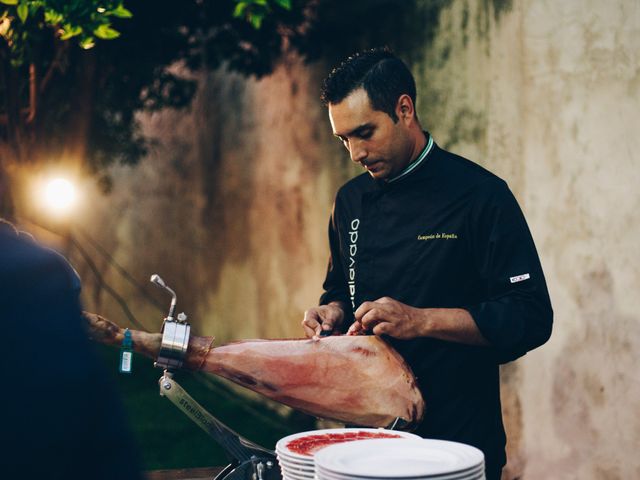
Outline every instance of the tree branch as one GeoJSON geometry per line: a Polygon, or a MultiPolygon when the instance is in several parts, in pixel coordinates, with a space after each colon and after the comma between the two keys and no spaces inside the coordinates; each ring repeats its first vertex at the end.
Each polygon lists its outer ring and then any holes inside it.
{"type": "Polygon", "coordinates": [[[146,327],[139,322],[129,308],[124,298],[117,293],[105,280],[100,271],[88,253],[80,244],[76,238],[69,232],[68,238],[78,251],[83,258],[90,269],[95,276],[99,287],[104,288],[120,306],[132,325],[133,325],[140,329],[146,330],[146,327]]]}
{"type": "Polygon", "coordinates": [[[29,101],[28,114],[26,118],[26,122],[29,126],[34,121],[37,114],[38,104],[38,98],[39,94],[37,72],[36,64],[32,62],[29,66],[29,101]]]}
{"type": "MultiPolygon", "coordinates": [[[[4,113],[6,114],[0,114],[0,126],[7,126],[9,122],[9,118],[8,114],[4,113]]],[[[28,108],[24,108],[20,110],[20,114],[21,116],[27,118],[30,113],[30,109],[28,108]]]]}
{"type": "Polygon", "coordinates": [[[61,42],[56,40],[56,44],[55,53],[54,57],[41,81],[40,86],[40,94],[43,94],[48,86],[51,79],[56,70],[61,72],[62,68],[62,62],[61,64],[62,57],[67,50],[69,42],[61,42]]]}

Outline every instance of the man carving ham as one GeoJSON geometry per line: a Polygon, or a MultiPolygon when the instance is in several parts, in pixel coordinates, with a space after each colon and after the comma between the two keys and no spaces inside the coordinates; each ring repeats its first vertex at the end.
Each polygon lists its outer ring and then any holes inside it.
{"type": "Polygon", "coordinates": [[[416,432],[424,437],[458,441],[478,447],[485,453],[487,479],[499,479],[506,459],[499,386],[499,364],[514,360],[547,341],[551,333],[553,314],[542,268],[524,216],[505,182],[475,163],[441,149],[417,118],[415,80],[405,64],[385,48],[354,54],[333,70],[324,82],[322,95],[334,135],[342,142],[353,160],[367,171],[346,183],[337,193],[329,226],[330,261],[319,306],[306,311],[302,324],[307,336],[316,338],[331,333],[383,335],[406,360],[415,375],[426,404],[424,419],[416,432]],[[357,249],[352,247],[350,232],[352,219],[358,218],[357,249]]]}

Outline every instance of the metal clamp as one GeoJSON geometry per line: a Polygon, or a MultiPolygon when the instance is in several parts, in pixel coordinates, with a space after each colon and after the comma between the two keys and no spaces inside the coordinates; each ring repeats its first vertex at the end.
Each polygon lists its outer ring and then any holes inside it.
{"type": "Polygon", "coordinates": [[[163,322],[161,347],[156,361],[155,366],[166,370],[173,371],[181,368],[188,348],[190,332],[190,325],[185,322],[170,320],[167,317],[163,322]]]}
{"type": "Polygon", "coordinates": [[[183,363],[188,347],[190,332],[190,325],[186,322],[187,318],[186,314],[182,313],[178,314],[176,321],[173,316],[175,312],[177,297],[174,291],[166,285],[164,281],[157,274],[151,275],[151,282],[166,290],[172,295],[172,299],[168,316],[164,320],[162,330],[162,335],[161,347],[156,361],[155,366],[166,370],[173,371],[182,367],[183,363]]]}

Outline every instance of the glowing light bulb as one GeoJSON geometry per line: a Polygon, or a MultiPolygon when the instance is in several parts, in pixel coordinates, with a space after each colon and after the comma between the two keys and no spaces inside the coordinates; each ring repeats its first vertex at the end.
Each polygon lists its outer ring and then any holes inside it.
{"type": "Polygon", "coordinates": [[[55,212],[62,213],[70,209],[76,199],[76,193],[75,188],[71,182],[63,178],[57,178],[49,181],[46,186],[44,192],[44,196],[46,204],[49,208],[55,212]]]}

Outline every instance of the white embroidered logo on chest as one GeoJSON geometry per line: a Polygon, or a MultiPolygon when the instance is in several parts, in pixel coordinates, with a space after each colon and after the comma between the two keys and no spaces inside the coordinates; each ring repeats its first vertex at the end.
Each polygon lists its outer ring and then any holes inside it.
{"type": "Polygon", "coordinates": [[[520,282],[526,280],[530,278],[530,274],[528,273],[526,273],[524,274],[512,277],[510,277],[510,283],[515,283],[520,282]]]}

